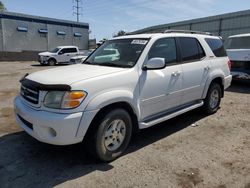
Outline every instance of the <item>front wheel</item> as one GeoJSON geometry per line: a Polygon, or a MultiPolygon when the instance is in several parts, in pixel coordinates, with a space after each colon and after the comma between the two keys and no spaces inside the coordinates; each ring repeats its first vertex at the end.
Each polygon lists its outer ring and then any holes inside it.
{"type": "Polygon", "coordinates": [[[207,95],[204,102],[204,106],[203,107],[206,113],[208,114],[212,114],[216,112],[219,108],[221,100],[222,95],[222,91],[220,85],[217,83],[212,83],[209,88],[207,95]]]}
{"type": "Polygon", "coordinates": [[[115,109],[111,111],[110,111],[99,121],[99,125],[97,125],[98,127],[95,133],[94,140],[95,155],[102,161],[107,162],[111,161],[121,156],[126,149],[130,141],[132,132],[132,122],[131,118],[129,114],[126,110],[122,109],[115,109]]]}
{"type": "Polygon", "coordinates": [[[56,63],[57,62],[53,59],[49,59],[48,62],[49,67],[50,66],[54,66],[56,63]]]}

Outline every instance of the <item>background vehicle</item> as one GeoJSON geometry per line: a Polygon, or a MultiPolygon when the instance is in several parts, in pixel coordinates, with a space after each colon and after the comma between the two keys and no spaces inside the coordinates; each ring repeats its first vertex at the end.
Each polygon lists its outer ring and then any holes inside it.
{"type": "Polygon", "coordinates": [[[83,63],[83,61],[95,50],[92,49],[84,52],[82,52],[82,55],[75,56],[70,59],[69,64],[78,64],[83,63]]]}
{"type": "Polygon", "coordinates": [[[39,61],[41,65],[53,65],[63,63],[69,63],[70,59],[75,56],[80,55],[83,53],[79,51],[78,47],[74,46],[59,46],[53,50],[49,52],[43,52],[38,54],[38,61],[39,61]]]}
{"type": "Polygon", "coordinates": [[[224,90],[230,86],[232,77],[229,68],[229,61],[220,38],[204,34],[198,34],[194,32],[169,32],[162,34],[148,34],[121,36],[107,41],[95,51],[81,64],[41,71],[27,76],[21,80],[22,85],[20,95],[15,98],[15,112],[17,121],[22,128],[29,134],[40,141],[57,145],[68,145],[84,141],[89,148],[89,152],[93,152],[101,161],[111,161],[117,158],[124,152],[128,145],[133,131],[147,128],[196,108],[202,107],[204,112],[211,114],[216,112],[219,108],[221,99],[224,95],[224,90]],[[106,54],[111,50],[113,54],[106,54]]]}
{"type": "Polygon", "coordinates": [[[250,33],[246,34],[243,34],[231,36],[227,39],[225,43],[225,47],[227,51],[228,56],[231,61],[232,66],[231,73],[232,74],[234,79],[239,79],[250,80],[250,33]]]}
{"type": "Polygon", "coordinates": [[[106,49],[102,49],[104,50],[99,52],[101,53],[96,55],[98,56],[95,57],[95,62],[100,62],[107,61],[105,62],[118,60],[120,55],[118,49],[108,48],[104,48],[106,49]]]}

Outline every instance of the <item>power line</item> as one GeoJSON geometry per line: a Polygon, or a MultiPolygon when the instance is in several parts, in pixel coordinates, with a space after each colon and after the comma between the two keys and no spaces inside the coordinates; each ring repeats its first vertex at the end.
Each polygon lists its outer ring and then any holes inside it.
{"type": "Polygon", "coordinates": [[[82,4],[82,0],[74,0],[73,3],[74,3],[73,6],[73,14],[77,16],[77,22],[79,22],[79,17],[82,16],[82,12],[81,14],[82,10],[82,7],[79,5],[82,4]]]}

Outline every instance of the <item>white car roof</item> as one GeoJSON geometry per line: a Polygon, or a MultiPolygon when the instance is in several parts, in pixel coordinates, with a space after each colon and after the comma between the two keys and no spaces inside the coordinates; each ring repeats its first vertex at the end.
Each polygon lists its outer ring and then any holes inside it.
{"type": "Polygon", "coordinates": [[[246,34],[241,34],[229,36],[228,38],[241,37],[245,37],[250,36],[250,33],[244,33],[246,34]]]}
{"type": "Polygon", "coordinates": [[[77,48],[77,46],[59,46],[56,48],[77,48]]]}

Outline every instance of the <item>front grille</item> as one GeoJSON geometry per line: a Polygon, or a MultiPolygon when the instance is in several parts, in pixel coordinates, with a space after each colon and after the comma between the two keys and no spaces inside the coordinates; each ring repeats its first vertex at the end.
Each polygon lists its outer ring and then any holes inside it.
{"type": "Polygon", "coordinates": [[[23,86],[22,84],[21,89],[20,93],[21,95],[21,96],[29,102],[34,104],[38,104],[39,102],[39,92],[40,91],[36,90],[23,86]]]}

